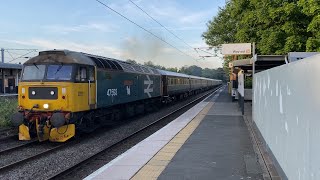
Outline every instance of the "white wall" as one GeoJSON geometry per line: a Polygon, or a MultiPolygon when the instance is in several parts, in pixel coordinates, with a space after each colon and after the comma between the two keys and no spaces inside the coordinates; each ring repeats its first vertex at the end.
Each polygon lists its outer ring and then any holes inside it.
{"type": "Polygon", "coordinates": [[[287,177],[291,180],[297,179],[306,180],[320,180],[320,55],[316,55],[299,61],[267,70],[254,75],[253,119],[265,140],[287,177]]]}

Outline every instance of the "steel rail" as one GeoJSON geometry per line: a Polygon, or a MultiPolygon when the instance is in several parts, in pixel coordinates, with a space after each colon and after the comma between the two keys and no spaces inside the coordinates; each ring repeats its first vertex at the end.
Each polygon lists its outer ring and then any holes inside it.
{"type": "Polygon", "coordinates": [[[11,139],[18,136],[16,135],[18,134],[13,134],[15,135],[11,135],[0,137],[0,142],[5,141],[11,139]]]}
{"type": "MultiPolygon", "coordinates": [[[[47,150],[45,150],[41,152],[26,158],[22,159],[18,161],[13,162],[4,166],[0,167],[0,173],[3,172],[7,171],[16,167],[22,164],[23,163],[34,160],[38,159],[44,156],[44,155],[48,155],[48,153],[54,152],[56,150],[71,144],[72,143],[68,143],[64,144],[60,144],[56,146],[47,150]]],[[[9,151],[8,149],[7,153],[9,151]]],[[[73,142],[75,142],[74,140],[73,142]]],[[[24,147],[26,147],[25,145],[24,147]]]]}
{"type": "Polygon", "coordinates": [[[6,153],[10,152],[11,151],[19,149],[25,147],[29,146],[38,142],[39,141],[35,139],[30,141],[29,141],[26,143],[21,144],[14,146],[10,147],[0,151],[0,155],[6,153]]]}

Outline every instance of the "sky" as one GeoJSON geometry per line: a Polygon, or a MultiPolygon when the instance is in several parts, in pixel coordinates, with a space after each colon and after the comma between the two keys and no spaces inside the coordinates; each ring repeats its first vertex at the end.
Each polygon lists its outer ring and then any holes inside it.
{"type": "Polygon", "coordinates": [[[128,0],[99,0],[109,6],[140,26],[172,45],[171,46],[155,37],[112,11],[95,0],[53,0],[55,1],[33,0],[24,1],[18,0],[11,0],[1,4],[0,9],[0,47],[9,50],[5,52],[5,62],[17,63],[26,61],[28,57],[37,55],[36,51],[14,50],[9,49],[37,49],[37,51],[54,49],[65,49],[109,57],[123,60],[132,59],[140,63],[151,61],[155,64],[161,65],[167,67],[178,67],[196,65],[205,68],[216,68],[222,66],[222,61],[220,57],[212,57],[203,59],[199,59],[199,55],[204,56],[210,55],[203,52],[198,53],[192,48],[204,47],[208,47],[200,35],[207,30],[206,23],[214,17],[217,13],[219,8],[224,6],[226,0],[131,0],[135,3],[160,23],[181,39],[177,38],[145,14],[128,0]]]}

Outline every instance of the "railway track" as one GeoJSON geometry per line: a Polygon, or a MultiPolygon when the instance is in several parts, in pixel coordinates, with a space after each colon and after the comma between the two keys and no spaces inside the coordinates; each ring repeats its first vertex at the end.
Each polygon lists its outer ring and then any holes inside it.
{"type": "Polygon", "coordinates": [[[0,134],[5,133],[9,131],[15,129],[13,128],[8,127],[4,128],[1,128],[0,130],[0,134]]]}
{"type": "Polygon", "coordinates": [[[117,141],[111,145],[98,152],[94,154],[89,156],[76,164],[68,168],[62,170],[49,177],[48,179],[63,179],[67,176],[70,176],[70,174],[75,173],[76,175],[76,170],[82,167],[84,167],[88,164],[95,159],[99,159],[98,157],[109,151],[114,147],[119,145],[128,141],[132,138],[133,138],[139,134],[143,133],[143,132],[152,127],[171,116],[193,105],[197,103],[209,95],[215,93],[221,88],[224,86],[220,86],[215,89],[211,91],[184,105],[168,114],[165,115],[160,118],[152,123],[145,126],[134,132],[130,134],[126,137],[117,141]]]}
{"type": "Polygon", "coordinates": [[[6,136],[0,137],[0,142],[2,142],[15,139],[16,137],[18,140],[17,135],[10,135],[6,136]]]}
{"type": "Polygon", "coordinates": [[[59,144],[47,142],[43,143],[39,142],[36,140],[32,140],[27,143],[23,144],[13,147],[0,151],[0,173],[16,167],[24,163],[38,159],[63,147],[67,145],[69,143],[59,144]]]}
{"type": "MultiPolygon", "coordinates": [[[[20,148],[26,147],[30,145],[34,144],[38,142],[39,141],[35,139],[33,140],[22,142],[18,142],[11,146],[7,146],[7,143],[6,145],[6,147],[0,149],[0,155],[12,151],[16,150],[20,148]]],[[[3,142],[4,141],[3,143],[6,143],[8,142],[4,140],[5,139],[12,139],[12,137],[7,137],[9,138],[3,138],[3,142]]]]}
{"type": "Polygon", "coordinates": [[[13,135],[18,136],[16,135],[18,131],[16,130],[18,129],[12,128],[3,128],[5,129],[0,129],[0,141],[4,140],[2,139],[6,140],[7,137],[13,137],[15,136],[13,135]]]}

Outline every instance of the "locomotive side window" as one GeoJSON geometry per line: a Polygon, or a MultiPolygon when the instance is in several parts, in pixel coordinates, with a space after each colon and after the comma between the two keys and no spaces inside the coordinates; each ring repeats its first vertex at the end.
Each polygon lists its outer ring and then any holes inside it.
{"type": "Polygon", "coordinates": [[[95,81],[95,75],[94,68],[93,67],[89,67],[89,79],[91,82],[95,81]]]}
{"type": "Polygon", "coordinates": [[[76,81],[85,82],[87,79],[87,71],[86,67],[79,67],[76,75],[76,81]]]}

